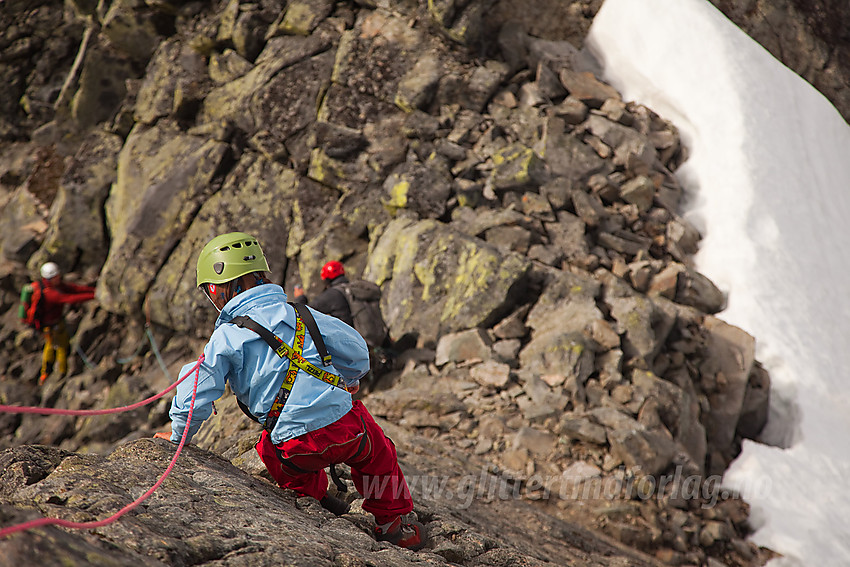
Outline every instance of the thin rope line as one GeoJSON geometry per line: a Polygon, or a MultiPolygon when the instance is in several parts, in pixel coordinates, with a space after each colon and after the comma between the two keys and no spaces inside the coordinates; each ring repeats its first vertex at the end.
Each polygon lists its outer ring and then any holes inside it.
{"type": "Polygon", "coordinates": [[[49,408],[29,406],[18,406],[0,405],[0,413],[22,413],[46,415],[73,415],[77,416],[88,415],[102,415],[118,413],[132,410],[150,403],[160,398],[175,388],[190,375],[192,371],[199,368],[200,364],[203,359],[203,354],[195,367],[182,377],[160,393],[130,405],[114,408],[91,410],[74,410],[55,408],[49,408]]]}
{"type": "MultiPolygon", "coordinates": [[[[104,520],[88,522],[73,522],[56,518],[42,518],[5,528],[0,531],[0,538],[14,533],[48,525],[55,525],[75,529],[89,529],[103,527],[115,521],[128,512],[134,509],[150,496],[164,481],[172,470],[185,444],[189,429],[188,425],[184,430],[182,437],[171,462],[155,484],[146,492],[133,502],[122,508],[117,512],[104,520]]],[[[204,359],[203,353],[193,368],[182,377],[174,386],[194,372],[195,376],[190,409],[187,424],[191,423],[196,397],[200,366],[204,359]]]]}

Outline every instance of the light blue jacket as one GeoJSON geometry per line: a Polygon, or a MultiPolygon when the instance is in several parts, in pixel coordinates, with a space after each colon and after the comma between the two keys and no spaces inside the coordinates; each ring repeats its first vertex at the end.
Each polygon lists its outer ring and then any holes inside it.
{"type": "MultiPolygon", "coordinates": [[[[187,442],[212,413],[214,401],[223,395],[227,381],[238,399],[248,407],[252,414],[264,422],[282,384],[289,365],[289,359],[281,359],[256,332],[226,323],[236,316],[246,315],[292,346],[295,332],[295,312],[281,287],[273,284],[262,284],[242,292],[227,303],[215,323],[215,329],[204,349],[205,360],[201,366],[194,409],[187,442]]],[[[276,444],[331,424],[347,413],[352,407],[351,395],[342,387],[334,387],[300,370],[289,397],[271,435],[272,441],[276,444]]],[[[368,348],[363,338],[351,327],[339,320],[311,309],[332,359],[332,366],[323,367],[320,357],[308,332],[303,351],[303,357],[318,367],[341,376],[346,386],[354,386],[369,369],[368,348]]],[[[191,404],[194,373],[178,385],[171,407],[172,430],[171,441],[179,442],[186,427],[191,404]]],[[[191,369],[195,363],[188,363],[180,372],[180,378],[191,369]]]]}

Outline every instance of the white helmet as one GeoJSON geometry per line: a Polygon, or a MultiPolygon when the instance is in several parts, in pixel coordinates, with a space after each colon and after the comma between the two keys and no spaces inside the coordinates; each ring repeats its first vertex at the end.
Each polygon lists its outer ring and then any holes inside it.
{"type": "Polygon", "coordinates": [[[45,279],[51,279],[55,277],[60,274],[60,270],[57,264],[51,262],[47,262],[42,266],[40,270],[41,276],[45,279]]]}

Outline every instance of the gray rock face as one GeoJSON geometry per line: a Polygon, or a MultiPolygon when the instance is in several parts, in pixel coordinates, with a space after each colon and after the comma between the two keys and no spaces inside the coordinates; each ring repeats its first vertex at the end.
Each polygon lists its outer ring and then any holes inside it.
{"type": "MultiPolygon", "coordinates": [[[[193,447],[186,447],[166,481],[150,499],[118,521],[98,530],[97,535],[48,527],[0,540],[3,557],[46,565],[159,565],[192,564],[271,565],[286,557],[287,563],[303,565],[373,563],[377,565],[449,565],[458,563],[556,565],[566,561],[607,566],[653,564],[652,560],[579,530],[543,536],[536,541],[550,549],[533,553],[503,544],[517,537],[503,521],[482,516],[479,509],[466,510],[465,517],[478,517],[484,529],[473,528],[461,514],[453,513],[448,491],[421,498],[416,513],[427,526],[433,543],[428,550],[416,554],[376,540],[369,534],[374,524],[355,501],[350,514],[337,518],[322,508],[316,500],[285,491],[238,469],[221,457],[193,447]]],[[[4,524],[37,517],[37,508],[77,522],[103,518],[119,506],[126,505],[155,482],[175,451],[167,441],[146,439],[129,443],[107,458],[90,455],[77,455],[49,447],[23,447],[2,453],[4,505],[0,509],[4,524]],[[48,493],[62,493],[62,498],[48,498],[48,493]]],[[[422,461],[406,475],[410,478],[432,474],[440,464],[422,461]]],[[[529,506],[518,512],[528,521],[546,525],[552,522],[529,506]]]]}
{"type": "Polygon", "coordinates": [[[105,307],[118,313],[131,314],[142,302],[153,277],[167,259],[172,249],[186,230],[202,200],[209,196],[209,186],[226,152],[226,146],[221,142],[182,134],[173,124],[160,123],[152,128],[139,126],[131,133],[119,156],[117,178],[106,205],[107,219],[113,237],[109,255],[100,274],[104,284],[98,288],[98,300],[105,307]]]}
{"type": "MultiPolygon", "coordinates": [[[[171,253],[168,263],[160,270],[147,295],[152,317],[171,328],[184,332],[192,332],[195,325],[205,320],[189,314],[205,313],[207,299],[197,291],[195,266],[197,250],[216,234],[238,230],[256,234],[262,241],[267,260],[273,273],[281,274],[286,268],[288,260],[285,254],[290,232],[293,227],[293,204],[298,191],[297,178],[291,170],[255,154],[246,154],[225,179],[221,190],[203,203],[184,237],[171,253]]],[[[208,313],[206,329],[214,322],[214,313],[208,313]]]]}
{"type": "Polygon", "coordinates": [[[116,178],[116,164],[123,141],[117,136],[103,132],[93,131],[89,139],[82,144],[62,177],[57,194],[52,206],[51,221],[40,250],[29,258],[28,263],[33,272],[46,261],[59,259],[60,267],[67,271],[73,268],[93,275],[104,263],[108,250],[104,237],[104,212],[102,207],[116,178]]]}

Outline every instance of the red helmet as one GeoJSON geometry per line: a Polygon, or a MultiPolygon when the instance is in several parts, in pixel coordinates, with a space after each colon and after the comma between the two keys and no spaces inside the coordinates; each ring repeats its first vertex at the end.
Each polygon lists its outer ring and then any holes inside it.
{"type": "Polygon", "coordinates": [[[322,267],[321,272],[321,280],[329,280],[334,279],[340,276],[344,275],[344,268],[342,263],[338,261],[329,261],[322,267]]]}

